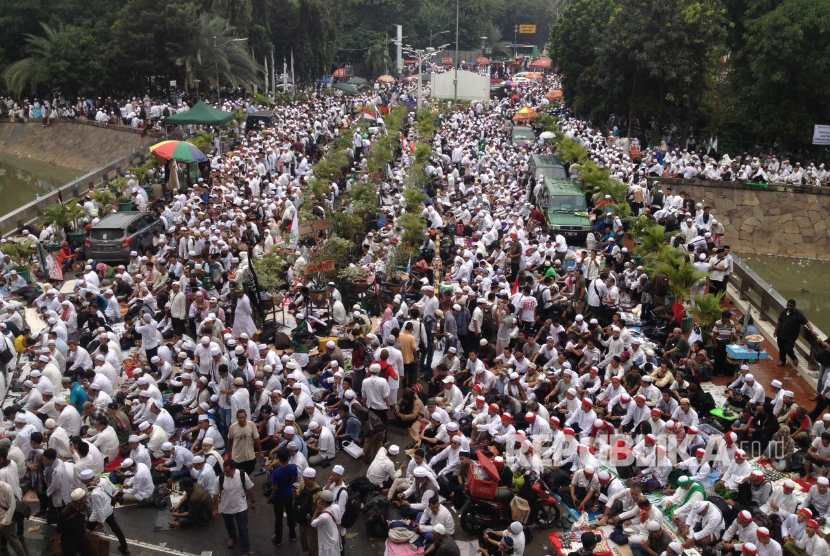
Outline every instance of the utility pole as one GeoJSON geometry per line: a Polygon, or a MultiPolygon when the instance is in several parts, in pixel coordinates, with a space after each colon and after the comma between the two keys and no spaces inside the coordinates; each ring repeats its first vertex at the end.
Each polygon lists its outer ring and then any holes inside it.
{"type": "Polygon", "coordinates": [[[455,40],[454,72],[453,84],[454,90],[454,103],[457,103],[458,93],[458,67],[459,61],[458,57],[459,45],[459,4],[460,0],[456,0],[456,17],[455,40]]]}
{"type": "Polygon", "coordinates": [[[272,43],[271,50],[271,67],[270,65],[271,73],[271,82],[273,93],[273,97],[276,98],[276,68],[274,54],[274,47],[272,43]]]}
{"type": "Polygon", "coordinates": [[[396,46],[396,68],[399,76],[403,73],[402,42],[403,38],[402,31],[402,25],[395,25],[396,29],[396,38],[395,42],[396,46]]]}

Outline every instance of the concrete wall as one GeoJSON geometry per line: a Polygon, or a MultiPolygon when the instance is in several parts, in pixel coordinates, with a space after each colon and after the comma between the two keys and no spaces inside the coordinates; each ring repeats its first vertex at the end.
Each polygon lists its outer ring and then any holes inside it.
{"type": "Polygon", "coordinates": [[[46,128],[36,123],[17,123],[1,122],[0,127],[0,153],[26,159],[53,164],[86,172],[105,166],[159,140],[155,137],[143,136],[139,133],[128,129],[113,129],[75,123],[57,122],[46,128]]]}
{"type": "Polygon", "coordinates": [[[819,192],[795,188],[773,186],[768,190],[760,190],[737,184],[720,184],[716,182],[690,182],[671,180],[671,184],[675,192],[685,193],[697,201],[712,206],[715,218],[724,223],[726,230],[725,242],[735,251],[747,254],[773,255],[830,260],[830,192],[819,192]]]}

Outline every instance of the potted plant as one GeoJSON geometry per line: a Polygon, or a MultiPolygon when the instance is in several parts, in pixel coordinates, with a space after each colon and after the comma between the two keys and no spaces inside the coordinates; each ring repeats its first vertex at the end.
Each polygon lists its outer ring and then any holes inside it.
{"type": "Polygon", "coordinates": [[[110,182],[109,186],[117,198],[119,212],[126,212],[135,210],[134,203],[129,195],[128,178],[121,176],[110,182]]]}
{"type": "Polygon", "coordinates": [[[707,294],[695,297],[689,309],[689,313],[701,328],[703,335],[705,344],[708,344],[711,337],[711,331],[716,321],[721,318],[723,309],[721,305],[725,292],[721,292],[717,294],[707,294]]]}
{"type": "Polygon", "coordinates": [[[100,216],[104,216],[104,209],[109,208],[111,209],[115,200],[115,195],[108,189],[102,189],[96,190],[93,194],[93,198],[95,202],[99,205],[100,209],[100,216]]]}
{"type": "Polygon", "coordinates": [[[66,204],[59,202],[54,204],[47,206],[43,214],[43,218],[46,224],[52,225],[55,231],[59,235],[56,239],[60,240],[64,236],[69,225],[69,219],[66,204]]]}
{"type": "Polygon", "coordinates": [[[66,234],[67,241],[74,247],[80,246],[84,242],[86,235],[86,231],[83,225],[83,219],[86,214],[82,206],[78,201],[74,199],[65,204],[65,210],[69,225],[69,228],[66,234]]]}
{"type": "Polygon", "coordinates": [[[276,314],[277,304],[275,303],[280,297],[280,293],[287,285],[285,278],[290,262],[285,258],[278,254],[266,255],[253,261],[253,266],[259,288],[269,294],[269,300],[273,318],[276,323],[276,314]]]}
{"type": "Polygon", "coordinates": [[[27,240],[11,241],[4,243],[0,249],[4,255],[9,256],[17,273],[25,279],[27,283],[32,283],[31,270],[31,261],[36,249],[34,242],[27,240]]]}

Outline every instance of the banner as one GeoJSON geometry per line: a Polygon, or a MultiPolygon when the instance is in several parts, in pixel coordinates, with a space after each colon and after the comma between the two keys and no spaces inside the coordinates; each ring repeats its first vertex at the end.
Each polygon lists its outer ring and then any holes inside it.
{"type": "Polygon", "coordinates": [[[518,34],[536,34],[537,28],[535,24],[523,24],[518,26],[518,34]]]}
{"type": "Polygon", "coordinates": [[[814,127],[813,139],[812,143],[815,145],[830,145],[830,125],[824,125],[816,124],[814,127]]]}

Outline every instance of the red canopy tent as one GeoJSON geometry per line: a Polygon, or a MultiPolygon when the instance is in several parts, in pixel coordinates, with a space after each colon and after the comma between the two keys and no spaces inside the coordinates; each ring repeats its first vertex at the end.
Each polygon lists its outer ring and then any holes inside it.
{"type": "Polygon", "coordinates": [[[343,78],[347,77],[347,71],[345,67],[340,67],[342,68],[337,68],[334,72],[333,76],[336,78],[343,78]]]}

